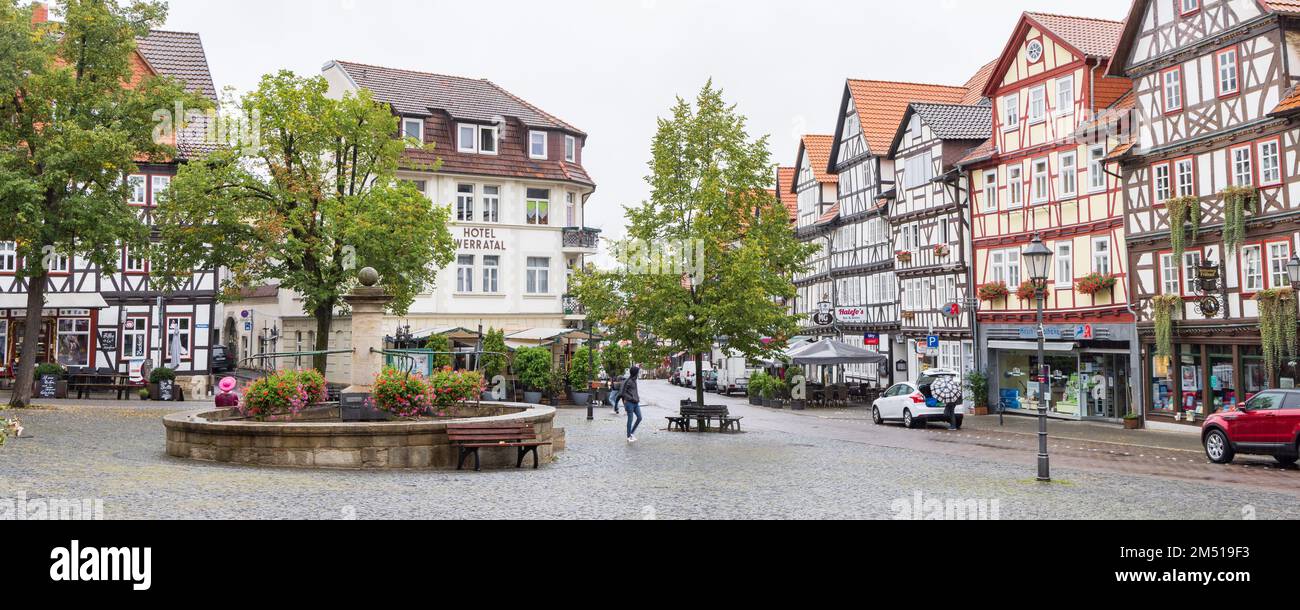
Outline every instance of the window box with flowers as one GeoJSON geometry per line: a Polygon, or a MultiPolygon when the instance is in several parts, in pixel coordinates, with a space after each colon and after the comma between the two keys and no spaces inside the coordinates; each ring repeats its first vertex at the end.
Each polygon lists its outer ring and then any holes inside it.
{"type": "Polygon", "coordinates": [[[994,302],[1004,300],[1009,296],[1010,292],[1005,282],[998,281],[981,285],[977,290],[977,295],[980,301],[985,302],[994,302]]]}
{"type": "Polygon", "coordinates": [[[1018,286],[1016,293],[1017,298],[1023,301],[1032,301],[1039,293],[1039,288],[1031,281],[1024,281],[1018,286]]]}
{"type": "Polygon", "coordinates": [[[907,264],[912,262],[913,258],[912,252],[904,250],[905,251],[898,251],[896,254],[896,260],[901,263],[907,264]]]}
{"type": "Polygon", "coordinates": [[[946,244],[939,244],[933,247],[933,252],[935,257],[941,259],[947,258],[951,253],[950,247],[946,244]]]}
{"type": "Polygon", "coordinates": [[[1076,283],[1076,287],[1079,293],[1091,296],[1096,295],[1102,292],[1111,292],[1117,284],[1117,279],[1115,275],[1109,274],[1092,273],[1079,279],[1076,283]]]}

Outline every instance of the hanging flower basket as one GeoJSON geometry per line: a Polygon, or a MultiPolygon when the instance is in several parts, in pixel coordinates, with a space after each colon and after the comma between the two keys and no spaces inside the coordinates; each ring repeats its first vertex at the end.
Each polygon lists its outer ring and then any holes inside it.
{"type": "Polygon", "coordinates": [[[903,263],[908,263],[912,262],[913,258],[913,254],[909,251],[898,251],[896,254],[896,258],[898,262],[903,263]]]}
{"type": "Polygon", "coordinates": [[[950,249],[948,245],[944,244],[939,244],[934,247],[933,251],[936,258],[947,258],[950,254],[950,249]]]}
{"type": "Polygon", "coordinates": [[[984,302],[993,302],[1006,299],[1010,294],[1008,288],[1004,282],[999,281],[982,285],[978,288],[977,293],[978,298],[984,302]]]}
{"type": "Polygon", "coordinates": [[[1079,279],[1076,283],[1076,287],[1079,293],[1091,296],[1100,293],[1104,291],[1108,292],[1113,291],[1117,283],[1116,275],[1110,274],[1093,273],[1079,279]]]}
{"type": "Polygon", "coordinates": [[[1016,296],[1023,301],[1029,301],[1034,299],[1038,293],[1038,289],[1032,281],[1025,281],[1020,284],[1016,292],[1016,296]]]}

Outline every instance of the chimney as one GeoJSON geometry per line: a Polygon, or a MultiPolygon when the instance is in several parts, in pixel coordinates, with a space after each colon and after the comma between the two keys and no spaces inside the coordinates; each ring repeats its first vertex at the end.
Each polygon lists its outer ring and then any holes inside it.
{"type": "Polygon", "coordinates": [[[46,4],[41,2],[37,2],[32,5],[32,24],[37,24],[46,23],[48,20],[48,8],[46,4]]]}

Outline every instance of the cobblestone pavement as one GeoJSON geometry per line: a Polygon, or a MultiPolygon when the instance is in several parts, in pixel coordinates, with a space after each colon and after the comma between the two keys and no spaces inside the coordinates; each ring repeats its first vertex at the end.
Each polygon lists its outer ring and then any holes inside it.
{"type": "MultiPolygon", "coordinates": [[[[1055,518],[1300,518],[1296,473],[1239,467],[1247,475],[1276,477],[1276,484],[1192,479],[1197,477],[1150,476],[1126,456],[1102,457],[1091,448],[1062,441],[1051,486],[1033,482],[1033,454],[1019,433],[910,431],[821,414],[774,412],[730,400],[745,418],[745,435],[666,433],[663,419],[688,392],[657,381],[643,385],[646,420],[634,446],[623,440],[624,419],[604,409],[589,423],[583,410],[561,410],[556,424],[566,428],[568,448],[554,464],[539,471],[453,472],[353,472],[252,468],[185,461],[165,456],[159,403],[74,404],[20,413],[32,438],[17,439],[0,450],[0,497],[103,499],[107,518],[321,518],[892,518],[921,500],[997,500],[997,516],[1006,519],[1055,518]]],[[[1170,453],[1194,465],[1191,452],[1170,453]]]]}

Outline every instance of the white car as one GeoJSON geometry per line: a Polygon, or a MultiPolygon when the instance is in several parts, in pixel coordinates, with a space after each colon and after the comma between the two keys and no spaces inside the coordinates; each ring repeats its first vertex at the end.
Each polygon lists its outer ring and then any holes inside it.
{"type": "MultiPolygon", "coordinates": [[[[923,373],[919,379],[894,385],[873,403],[872,415],[874,424],[879,425],[893,421],[902,422],[906,428],[922,428],[932,421],[948,422],[943,406],[928,406],[927,401],[930,396],[930,386],[935,380],[945,377],[960,377],[956,371],[932,369],[923,373]]],[[[961,427],[967,412],[964,406],[959,405],[955,411],[957,428],[961,427]]]]}

